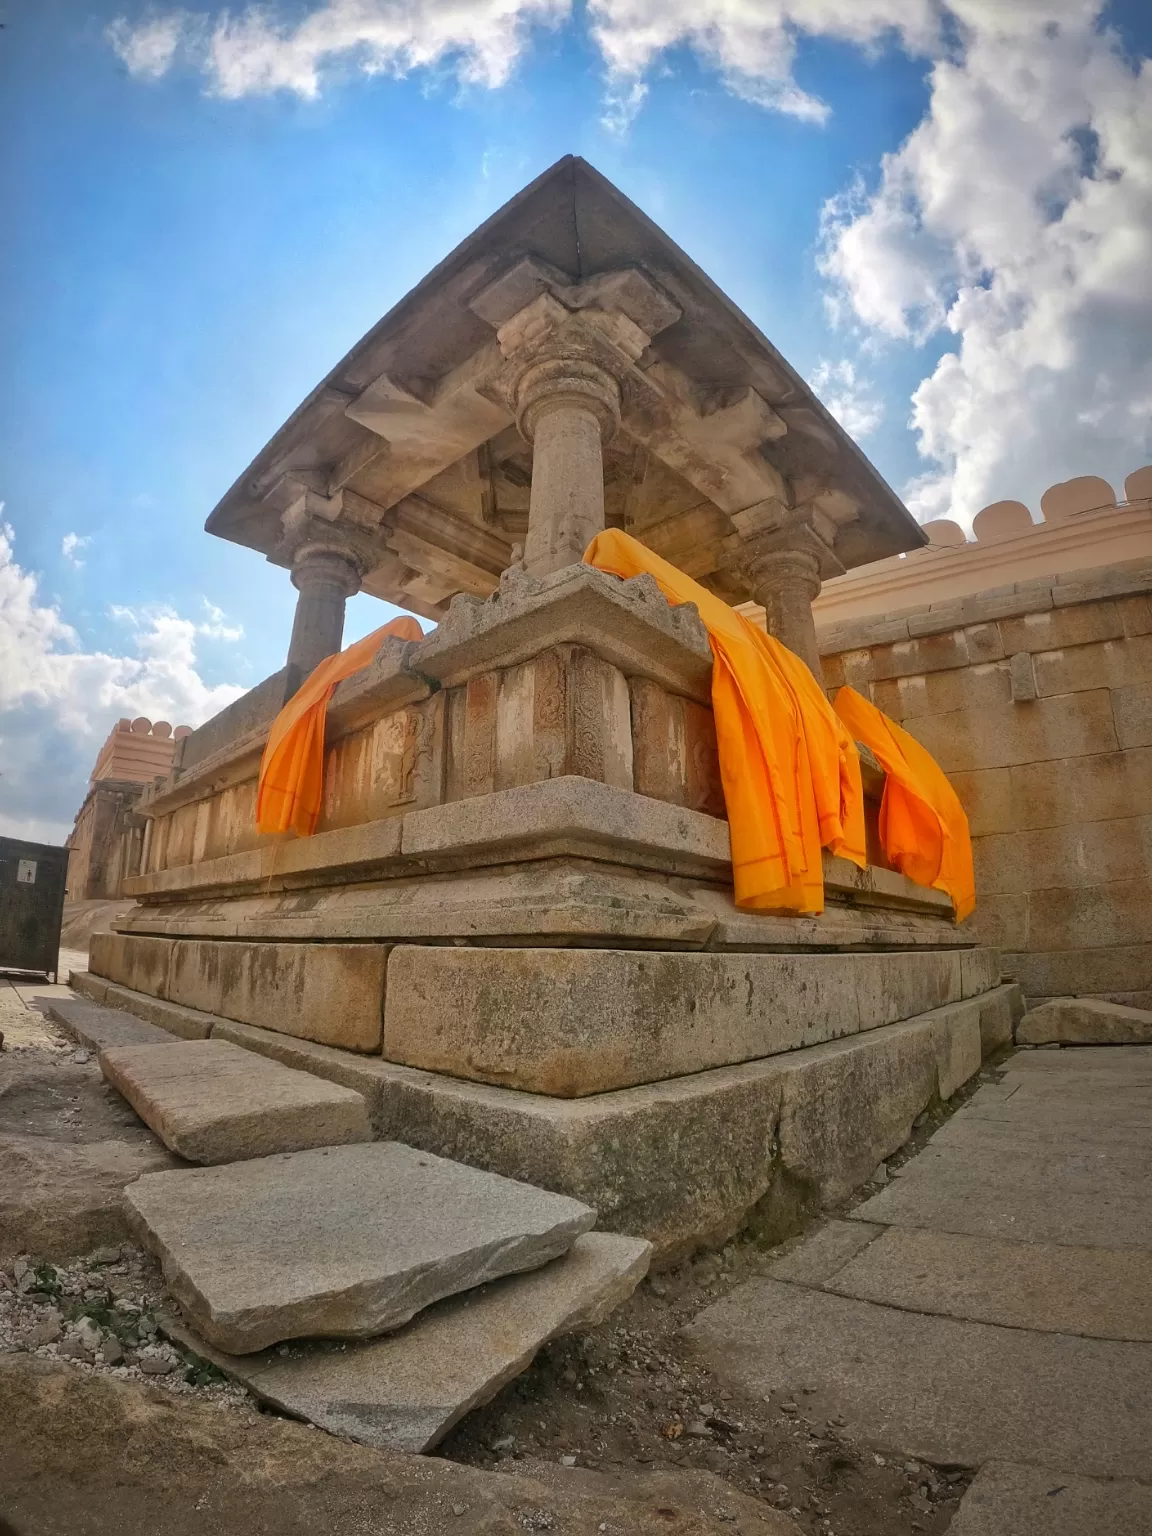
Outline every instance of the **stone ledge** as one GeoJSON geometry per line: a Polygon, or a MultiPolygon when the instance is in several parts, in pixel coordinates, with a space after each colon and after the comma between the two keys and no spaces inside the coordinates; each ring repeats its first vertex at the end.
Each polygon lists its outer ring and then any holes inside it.
{"type": "Polygon", "coordinates": [[[711,702],[712,651],[694,605],[671,606],[650,577],[623,581],[587,566],[576,564],[539,579],[513,569],[505,572],[497,592],[487,600],[458,595],[437,630],[414,650],[410,666],[447,687],[456,686],[481,673],[518,664],[557,644],[580,644],[628,676],[646,677],[671,691],[707,705],[711,702]]]}
{"type": "Polygon", "coordinates": [[[583,1097],[790,1052],[896,1022],[962,999],[962,956],[957,950],[839,954],[694,954],[615,950],[406,946],[392,950],[387,979],[382,1053],[388,1060],[424,1070],[558,1097],[583,1097]]]}

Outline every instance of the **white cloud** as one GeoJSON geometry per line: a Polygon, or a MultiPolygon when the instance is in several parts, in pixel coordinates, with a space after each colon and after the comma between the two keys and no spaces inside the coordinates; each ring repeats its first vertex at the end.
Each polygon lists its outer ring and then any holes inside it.
{"type": "Polygon", "coordinates": [[[862,377],[854,363],[848,358],[836,362],[820,360],[808,381],[826,407],[850,435],[857,439],[867,436],[876,429],[884,418],[885,409],[870,380],[862,377]]]}
{"type": "Polygon", "coordinates": [[[792,74],[799,35],[831,37],[874,47],[888,35],[899,36],[910,49],[923,50],[937,34],[936,9],[931,0],[589,0],[592,33],[607,63],[612,91],[609,124],[617,128],[627,123],[644,100],[644,77],[662,53],[676,46],[688,46],[707,64],[718,71],[731,92],[752,103],[816,123],[826,120],[830,107],[800,87],[792,74]]]}
{"type": "Polygon", "coordinates": [[[80,804],[98,748],[118,717],[144,715],[177,723],[200,724],[245,690],[235,685],[206,685],[197,668],[196,634],[236,635],[211,604],[207,622],[198,625],[164,608],[148,611],[116,610],[132,625],[132,655],[83,650],[79,637],[57,609],[41,600],[35,575],[22,569],[15,559],[12,528],[0,522],[0,833],[62,842],[80,804]]]}
{"type": "Polygon", "coordinates": [[[74,569],[82,569],[84,562],[79,553],[90,544],[91,540],[90,536],[81,536],[73,532],[68,532],[63,537],[61,543],[61,553],[66,562],[74,569]]]}
{"type": "Polygon", "coordinates": [[[189,27],[189,19],[182,10],[166,14],[149,13],[135,26],[131,26],[125,18],[119,18],[110,25],[107,34],[114,49],[133,76],[146,79],[158,79],[167,72],[189,27]]]}
{"type": "Polygon", "coordinates": [[[494,88],[507,82],[524,48],[530,26],[556,24],[569,15],[571,0],[327,0],[295,23],[279,18],[273,10],[256,4],[235,15],[224,9],[217,17],[151,14],[135,27],[121,16],[107,32],[113,46],[134,74],[156,78],[172,66],[180,47],[207,72],[214,93],[229,99],[287,90],[309,99],[318,96],[326,71],[343,62],[370,74],[404,75],[414,70],[449,63],[460,82],[494,88]]]}
{"type": "Polygon", "coordinates": [[[1005,6],[998,0],[952,0],[961,28],[959,53],[934,63],[929,111],[904,144],[884,161],[878,187],[869,198],[857,187],[826,209],[824,268],[843,307],[873,336],[914,343],[943,332],[956,340],[912,395],[911,423],[928,467],[905,491],[920,518],[949,515],[965,523],[989,501],[1016,496],[1034,505],[1047,485],[1080,473],[1102,474],[1116,485],[1152,451],[1152,67],[1131,68],[1114,36],[1098,27],[1101,5],[1090,0],[1037,0],[1005,6]]]}

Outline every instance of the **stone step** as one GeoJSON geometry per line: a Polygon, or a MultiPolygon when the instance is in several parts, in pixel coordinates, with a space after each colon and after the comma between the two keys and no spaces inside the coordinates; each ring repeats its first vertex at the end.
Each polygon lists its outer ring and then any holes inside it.
{"type": "Polygon", "coordinates": [[[565,1333],[597,1325],[630,1295],[647,1271],[653,1247],[642,1239],[590,1231],[577,1238],[568,1253],[531,1272],[505,1278],[437,1303],[396,1333],[363,1344],[337,1345],[311,1341],[238,1357],[215,1349],[179,1320],[164,1319],[164,1331],[181,1344],[215,1364],[264,1401],[286,1413],[363,1444],[418,1453],[431,1451],[470,1410],[490,1400],[504,1385],[525,1370],[544,1343],[565,1333]]]}
{"type": "Polygon", "coordinates": [[[132,1045],[159,1045],[173,1043],[177,1037],[131,1014],[73,999],[55,999],[44,1007],[45,1014],[81,1045],[98,1052],[108,1047],[132,1045]]]}
{"type": "Polygon", "coordinates": [[[567,1251],[577,1236],[593,1227],[597,1213],[579,1202],[392,1142],[326,1148],[143,1177],[124,1192],[142,1241],[160,1258],[169,1289],[190,1322],[211,1345],[231,1353],[246,1354],[297,1337],[367,1338],[399,1327],[432,1302],[505,1275],[535,1268],[567,1251]]]}
{"type": "Polygon", "coordinates": [[[101,1072],[168,1148],[191,1162],[214,1164],[372,1139],[365,1098],[353,1090],[259,1057],[225,1041],[172,1039],[162,1050],[153,1044],[111,1046],[100,1051],[101,1072]]]}
{"type": "Polygon", "coordinates": [[[1134,1536],[1152,1530],[1152,1485],[1130,1480],[1097,1480],[1004,1461],[992,1461],[983,1467],[966,1494],[948,1536],[1134,1536]]]}
{"type": "Polygon", "coordinates": [[[1018,1025],[1016,1039],[1021,1044],[1115,1045],[1152,1044],[1152,1012],[1093,999],[1052,999],[1027,1012],[1018,1025]]]}

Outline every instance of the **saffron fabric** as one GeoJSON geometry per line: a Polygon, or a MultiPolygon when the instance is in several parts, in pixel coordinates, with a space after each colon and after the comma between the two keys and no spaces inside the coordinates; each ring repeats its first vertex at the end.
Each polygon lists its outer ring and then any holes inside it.
{"type": "Polygon", "coordinates": [[[385,637],[394,636],[408,641],[421,640],[423,632],[415,619],[404,616],[391,621],[344,650],[321,661],[273,721],[260,766],[256,810],[256,829],[263,834],[295,830],[300,837],[314,834],[322,806],[326,710],[336,684],[370,664],[385,637]]]}
{"type": "Polygon", "coordinates": [[[870,748],[887,774],[878,824],[881,843],[888,860],[912,881],[946,892],[952,898],[956,921],[962,921],[975,908],[975,889],[971,840],[967,818],[956,793],[936,761],[919,742],[850,686],[838,690],[833,707],[857,740],[870,748]]]}
{"type": "Polygon", "coordinates": [[[837,717],[807,664],[773,637],[762,632],[718,598],[625,533],[609,529],[591,541],[584,562],[620,577],[652,574],[669,604],[695,603],[709,635],[714,657],[712,695],[721,775],[729,821],[736,905],[751,910],[808,914],[823,911],[822,846],[865,867],[865,836],[859,756],[851,735],[837,717]]]}

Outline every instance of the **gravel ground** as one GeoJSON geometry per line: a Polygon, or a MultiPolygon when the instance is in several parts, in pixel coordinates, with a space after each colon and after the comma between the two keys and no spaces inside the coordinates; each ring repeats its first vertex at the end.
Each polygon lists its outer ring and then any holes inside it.
{"type": "Polygon", "coordinates": [[[223,1378],[216,1369],[172,1345],[160,1335],[155,1313],[168,1299],[158,1267],[138,1249],[126,1244],[99,1249],[66,1264],[50,1264],[25,1254],[0,1273],[0,1351],[24,1351],[50,1361],[65,1361],[84,1373],[106,1373],[114,1378],[145,1381],[177,1394],[195,1394],[226,1405],[246,1402],[247,1392],[223,1378]]]}

